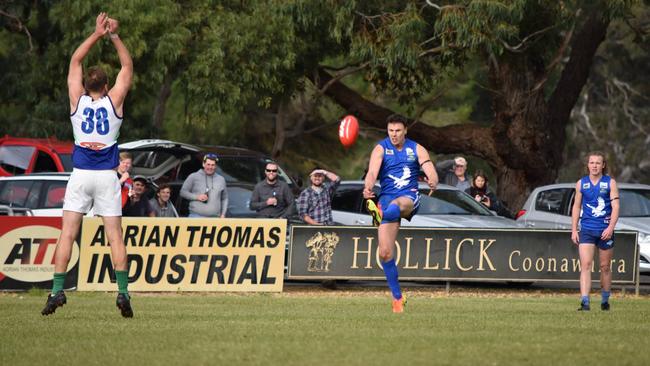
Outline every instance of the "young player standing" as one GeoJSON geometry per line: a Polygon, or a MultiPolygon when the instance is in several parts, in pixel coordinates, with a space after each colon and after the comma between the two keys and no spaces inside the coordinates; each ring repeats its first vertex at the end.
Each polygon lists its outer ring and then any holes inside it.
{"type": "Polygon", "coordinates": [[[587,166],[589,174],[577,181],[575,188],[575,198],[572,210],[572,241],[579,246],[580,268],[581,268],[580,281],[581,303],[579,311],[590,311],[591,271],[596,245],[599,249],[600,271],[600,277],[602,296],[601,309],[606,311],[610,309],[609,301],[612,277],[611,268],[611,260],[613,256],[614,236],[614,231],[619,215],[619,194],[616,181],[606,174],[606,161],[603,153],[597,152],[588,153],[587,166]],[[580,222],[580,230],[578,233],[578,222],[580,222]]]}
{"type": "Polygon", "coordinates": [[[95,214],[102,217],[105,232],[109,242],[118,285],[118,293],[116,304],[124,317],[132,317],[133,313],[127,288],[128,282],[126,249],[122,238],[121,221],[121,188],[115,169],[119,164],[118,149],[116,141],[122,121],[124,100],[131,85],[133,73],[133,63],[128,51],[118,35],[118,21],[110,18],[103,12],[97,16],[95,30],[75,51],[71,58],[67,80],[75,145],[73,153],[73,164],[74,168],[67,185],[63,210],[62,229],[55,253],[55,269],[52,292],[48,297],[46,304],[41,313],[47,315],[54,313],[57,308],[66,304],[66,296],[62,290],[74,240],[78,233],[83,215],[93,207],[95,214]],[[116,49],[121,65],[115,84],[109,91],[106,72],[97,67],[90,68],[83,78],[82,61],[96,42],[107,34],[116,49]]]}

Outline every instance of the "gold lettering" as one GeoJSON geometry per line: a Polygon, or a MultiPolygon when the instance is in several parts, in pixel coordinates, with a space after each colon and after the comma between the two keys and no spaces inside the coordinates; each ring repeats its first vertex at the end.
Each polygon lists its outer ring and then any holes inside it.
{"type": "Polygon", "coordinates": [[[355,269],[359,268],[357,264],[357,256],[360,254],[367,254],[367,259],[365,269],[371,269],[371,256],[373,237],[366,237],[367,241],[367,250],[363,251],[358,249],[360,237],[353,237],[354,246],[353,255],[353,262],[351,268],[355,269]]]}
{"type": "Polygon", "coordinates": [[[548,261],[548,271],[553,272],[557,272],[557,262],[556,258],[549,258],[548,261]]]}
{"type": "Polygon", "coordinates": [[[462,247],[462,246],[465,242],[469,242],[469,244],[473,245],[474,243],[472,238],[467,238],[461,241],[460,241],[456,249],[456,256],[455,258],[456,262],[456,266],[462,271],[469,271],[474,268],[472,267],[474,266],[464,267],[463,267],[461,262],[460,259],[460,254],[462,247]]]}
{"type": "Polygon", "coordinates": [[[490,268],[491,272],[496,270],[487,254],[487,250],[496,240],[491,238],[489,242],[486,247],[485,244],[485,239],[481,239],[480,242],[480,255],[479,266],[477,270],[482,271],[484,270],[483,265],[484,258],[490,268]]]}
{"type": "Polygon", "coordinates": [[[532,261],[529,257],[525,257],[523,261],[523,268],[524,272],[529,272],[532,265],[532,261]]]}
{"type": "Polygon", "coordinates": [[[422,268],[425,269],[437,270],[439,267],[439,263],[436,263],[434,267],[430,266],[429,261],[430,263],[431,245],[432,238],[426,238],[426,247],[425,266],[422,268]]]}
{"type": "Polygon", "coordinates": [[[445,238],[446,246],[445,263],[444,270],[450,270],[449,262],[450,262],[451,241],[452,239],[447,238],[446,240],[445,238]]]}
{"type": "Polygon", "coordinates": [[[521,253],[519,250],[516,250],[512,252],[511,253],[509,257],[509,266],[510,270],[515,272],[519,271],[519,268],[515,268],[513,265],[513,257],[515,254],[520,257],[521,253]]]}
{"type": "Polygon", "coordinates": [[[562,260],[562,264],[560,270],[560,271],[565,273],[568,272],[569,264],[569,262],[567,258],[563,258],[562,260]]]}
{"type": "Polygon", "coordinates": [[[619,265],[617,271],[619,273],[626,273],[626,264],[625,260],[621,259],[620,261],[619,259],[619,265]]]}
{"type": "Polygon", "coordinates": [[[577,259],[573,258],[572,260],[573,268],[573,272],[580,272],[581,270],[579,259],[577,259]]]}
{"type": "Polygon", "coordinates": [[[538,258],[535,262],[535,269],[539,272],[543,271],[544,267],[544,259],[542,258],[538,258]]]}
{"type": "Polygon", "coordinates": [[[410,254],[411,250],[411,245],[412,237],[407,237],[406,240],[406,256],[403,268],[406,269],[418,269],[419,267],[419,262],[418,262],[413,265],[409,265],[410,254]]]}

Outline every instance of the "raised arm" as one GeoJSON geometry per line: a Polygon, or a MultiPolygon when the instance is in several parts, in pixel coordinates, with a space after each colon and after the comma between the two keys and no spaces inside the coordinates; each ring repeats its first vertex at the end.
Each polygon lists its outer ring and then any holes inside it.
{"type": "Polygon", "coordinates": [[[119,27],[119,23],[117,20],[109,18],[108,23],[109,24],[110,38],[114,46],[117,51],[121,66],[121,69],[117,76],[115,84],[110,90],[108,94],[112,101],[118,115],[123,115],[123,106],[124,100],[132,83],[133,73],[133,63],[128,50],[120,38],[117,32],[119,27]]]}
{"type": "Polygon", "coordinates": [[[373,189],[383,160],[383,155],[384,151],[382,145],[376,145],[371,154],[368,170],[365,178],[365,182],[364,186],[363,195],[366,199],[374,197],[373,189]]]}
{"type": "Polygon", "coordinates": [[[75,110],[80,96],[84,94],[82,61],[96,42],[108,32],[108,17],[106,13],[102,12],[96,17],[96,26],[94,31],[75,51],[71,57],[67,80],[71,112],[75,110]]]}

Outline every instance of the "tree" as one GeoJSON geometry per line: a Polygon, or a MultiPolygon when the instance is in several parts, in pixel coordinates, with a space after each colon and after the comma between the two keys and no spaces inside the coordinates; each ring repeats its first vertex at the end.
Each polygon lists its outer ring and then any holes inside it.
{"type": "MultiPolygon", "coordinates": [[[[480,57],[487,66],[488,91],[492,98],[493,120],[490,126],[468,123],[440,127],[434,127],[415,119],[409,129],[409,134],[430,150],[440,153],[465,153],[485,159],[496,174],[499,196],[513,208],[520,207],[532,187],[554,182],[564,161],[563,154],[571,112],[587,79],[596,50],[605,37],[610,20],[629,5],[624,2],[609,2],[594,4],[586,2],[510,1],[475,1],[452,5],[439,6],[427,0],[427,7],[411,3],[405,6],[388,7],[385,3],[379,8],[357,9],[351,53],[359,65],[366,65],[365,77],[384,92],[391,92],[401,100],[416,99],[430,91],[448,70],[461,67],[472,57],[480,57]]],[[[322,89],[329,84],[325,94],[372,126],[383,127],[385,118],[394,111],[372,102],[333,77],[327,68],[320,66],[318,75],[311,79],[322,89]]]]}

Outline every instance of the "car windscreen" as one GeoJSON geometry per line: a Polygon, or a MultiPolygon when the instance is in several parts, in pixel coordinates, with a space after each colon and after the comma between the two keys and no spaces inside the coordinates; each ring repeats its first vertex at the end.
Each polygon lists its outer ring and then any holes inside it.
{"type": "Polygon", "coordinates": [[[473,215],[492,216],[492,213],[488,209],[468,195],[458,190],[440,189],[432,192],[431,196],[429,196],[429,190],[420,190],[420,206],[418,211],[418,215],[473,215]]]}
{"type": "Polygon", "coordinates": [[[32,146],[4,145],[0,147],[0,166],[12,175],[23,174],[30,164],[36,148],[32,146]]]}
{"type": "Polygon", "coordinates": [[[619,191],[620,197],[620,206],[619,217],[650,217],[650,190],[644,189],[622,189],[619,191]]]}

